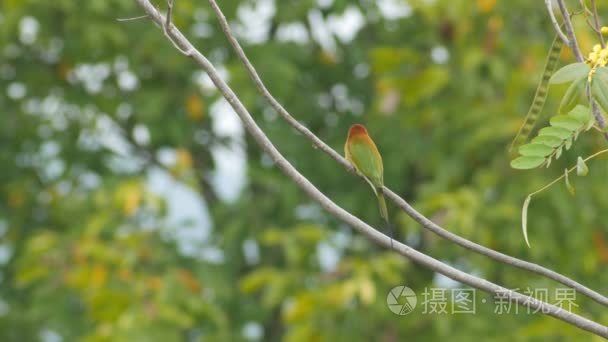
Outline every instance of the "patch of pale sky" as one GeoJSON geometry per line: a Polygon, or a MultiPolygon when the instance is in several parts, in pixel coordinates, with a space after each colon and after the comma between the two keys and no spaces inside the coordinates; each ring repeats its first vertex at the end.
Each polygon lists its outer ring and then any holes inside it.
{"type": "Polygon", "coordinates": [[[19,39],[23,44],[27,45],[31,45],[36,41],[37,37],[40,27],[40,25],[37,19],[31,16],[24,16],[19,23],[19,39]]]}
{"type": "Polygon", "coordinates": [[[177,241],[180,251],[186,255],[195,256],[200,252],[202,243],[208,238],[212,223],[211,218],[206,205],[200,195],[187,186],[173,178],[170,174],[159,168],[151,168],[147,174],[147,186],[150,191],[159,195],[167,202],[167,214],[165,221],[168,227],[168,235],[177,241]]]}
{"type": "Polygon", "coordinates": [[[365,18],[359,9],[354,6],[348,6],[342,14],[331,14],[327,19],[327,28],[340,39],[343,43],[347,43],[353,40],[356,36],[361,28],[363,28],[365,24],[365,18]]]}
{"type": "Polygon", "coordinates": [[[256,341],[261,340],[264,335],[264,327],[258,322],[253,321],[249,321],[243,325],[242,332],[243,337],[248,340],[251,341],[256,341]]]}
{"type": "Polygon", "coordinates": [[[246,183],[246,161],[247,163],[245,148],[244,129],[240,120],[226,101],[222,98],[211,105],[210,113],[212,120],[212,129],[216,135],[230,138],[230,145],[215,145],[211,147],[211,152],[215,162],[216,168],[212,174],[212,178],[215,190],[219,197],[223,200],[230,202],[236,200],[246,183]]]}
{"type": "Polygon", "coordinates": [[[304,24],[299,22],[281,24],[277,30],[277,40],[284,42],[293,42],[299,44],[305,44],[309,42],[310,38],[307,30],[304,24]]]}
{"type": "Polygon", "coordinates": [[[413,11],[411,6],[404,0],[377,0],[377,4],[380,10],[382,15],[387,19],[398,19],[411,16],[413,11]]]}
{"type": "Polygon", "coordinates": [[[260,250],[259,245],[255,239],[248,239],[243,242],[242,248],[246,263],[249,265],[255,265],[259,263],[260,259],[260,250]]]}
{"type": "Polygon", "coordinates": [[[329,34],[330,32],[323,17],[321,12],[317,9],[313,9],[308,12],[309,25],[311,29],[311,34],[314,40],[325,50],[330,51],[334,51],[336,44],[334,40],[333,35],[329,34]]]}
{"type": "Polygon", "coordinates": [[[253,3],[248,2],[241,4],[237,10],[238,21],[235,26],[235,33],[243,40],[250,44],[262,43],[266,41],[268,31],[270,27],[270,21],[275,14],[276,8],[274,0],[259,0],[253,3]]]}

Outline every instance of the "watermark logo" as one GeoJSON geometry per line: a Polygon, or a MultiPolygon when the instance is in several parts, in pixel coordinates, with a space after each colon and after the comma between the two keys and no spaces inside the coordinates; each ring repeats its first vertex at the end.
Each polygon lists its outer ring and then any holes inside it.
{"type": "Polygon", "coordinates": [[[416,306],[417,302],[417,296],[411,288],[404,286],[396,286],[388,293],[386,301],[389,309],[394,313],[398,315],[404,315],[408,314],[413,311],[416,306]]]}
{"type": "MultiPolygon", "coordinates": [[[[548,314],[551,306],[540,307],[539,303],[553,304],[553,309],[561,309],[570,312],[577,307],[575,290],[567,288],[555,288],[552,296],[548,288],[539,288],[533,289],[527,288],[511,290],[527,296],[521,307],[510,295],[509,291],[505,290],[497,291],[490,300],[481,297],[480,304],[485,305],[493,305],[495,314],[501,315],[506,314],[534,314],[542,310],[548,314]]],[[[475,289],[469,288],[443,288],[425,287],[421,295],[419,306],[422,314],[475,314],[478,303],[475,289]]],[[[392,288],[386,298],[388,309],[398,315],[407,315],[415,309],[419,299],[416,294],[411,288],[402,285],[392,288]]]]}

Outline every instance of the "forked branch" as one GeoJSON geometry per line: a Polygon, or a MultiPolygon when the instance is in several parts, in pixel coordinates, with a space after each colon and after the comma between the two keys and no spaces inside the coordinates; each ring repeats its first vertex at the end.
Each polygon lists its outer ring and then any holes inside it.
{"type": "MultiPolygon", "coordinates": [[[[271,158],[282,172],[287,176],[305,193],[329,213],[343,222],[349,225],[371,240],[387,248],[391,245],[391,239],[336,204],[321,192],[307,179],[294,168],[276,148],[257,124],[231,88],[226,84],[210,61],[194,47],[174,25],[170,24],[167,28],[167,36],[179,50],[191,52],[187,55],[206,72],[214,84],[243,122],[244,127],[257,143],[271,158]]],[[[603,337],[608,337],[608,327],[550,304],[502,287],[484,279],[468,274],[418,251],[406,245],[395,241],[394,249],[404,256],[432,270],[462,283],[494,295],[499,295],[521,305],[527,306],[603,337]]],[[[162,27],[166,19],[148,0],[135,0],[138,4],[158,26],[162,27]]]]}

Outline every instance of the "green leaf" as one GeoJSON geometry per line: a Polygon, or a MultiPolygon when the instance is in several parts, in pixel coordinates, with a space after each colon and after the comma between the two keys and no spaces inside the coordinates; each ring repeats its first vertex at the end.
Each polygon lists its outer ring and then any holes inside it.
{"type": "Polygon", "coordinates": [[[591,127],[592,129],[595,123],[595,119],[593,119],[589,121],[584,130],[587,131],[591,129],[591,127]]]}
{"type": "Polygon", "coordinates": [[[569,150],[571,148],[573,141],[574,136],[570,138],[565,141],[565,146],[566,150],[569,150]]]}
{"type": "Polygon", "coordinates": [[[578,176],[585,176],[587,175],[589,171],[588,167],[583,159],[579,156],[577,160],[576,171],[578,176]]]}
{"type": "Polygon", "coordinates": [[[572,131],[561,127],[546,127],[542,129],[541,129],[538,134],[540,136],[547,135],[556,137],[560,138],[564,140],[570,137],[573,133],[572,131]]]}
{"type": "Polygon", "coordinates": [[[274,281],[276,278],[276,272],[270,268],[260,268],[250,273],[242,278],[239,285],[240,289],[243,293],[249,294],[254,292],[274,281]]]}
{"type": "Polygon", "coordinates": [[[608,83],[608,67],[600,67],[596,69],[596,75],[593,77],[599,77],[601,81],[608,83]]]}
{"type": "Polygon", "coordinates": [[[543,144],[535,143],[531,143],[529,144],[523,145],[518,149],[519,153],[523,156],[530,156],[545,157],[554,152],[554,148],[543,144]]]}
{"type": "Polygon", "coordinates": [[[580,122],[577,118],[571,116],[565,115],[559,115],[552,117],[550,120],[550,124],[555,127],[559,127],[567,129],[571,131],[574,131],[579,129],[586,124],[580,122]]]}
{"type": "Polygon", "coordinates": [[[511,161],[511,167],[515,169],[532,169],[537,167],[541,165],[545,162],[545,158],[544,157],[532,156],[521,156],[511,161]]]}
{"type": "Polygon", "coordinates": [[[563,149],[564,148],[560,147],[556,150],[555,157],[555,159],[559,159],[562,153],[563,149]]]}
{"type": "Polygon", "coordinates": [[[580,101],[583,96],[586,79],[587,78],[583,77],[573,82],[569,87],[563,97],[560,103],[559,108],[559,113],[565,114],[572,110],[580,101]]]}
{"type": "Polygon", "coordinates": [[[404,93],[409,95],[402,99],[406,104],[413,105],[423,100],[433,96],[448,84],[449,76],[448,70],[442,66],[434,66],[423,69],[417,74],[410,78],[405,82],[398,82],[398,88],[404,93]]]}
{"type": "Polygon", "coordinates": [[[608,86],[602,80],[598,78],[594,78],[592,81],[592,91],[593,97],[598,103],[605,112],[608,112],[608,86]]]}
{"type": "Polygon", "coordinates": [[[549,82],[551,84],[561,84],[574,81],[580,78],[587,76],[591,68],[585,63],[580,62],[567,65],[558,70],[551,78],[549,82]]]}
{"type": "Polygon", "coordinates": [[[568,113],[568,116],[570,116],[577,119],[578,120],[584,125],[588,124],[589,121],[593,119],[591,114],[591,110],[587,107],[582,105],[578,105],[568,113]]]}
{"type": "Polygon", "coordinates": [[[564,171],[565,180],[565,184],[567,188],[567,189],[570,193],[570,194],[574,196],[575,194],[575,188],[570,184],[569,177],[568,169],[566,168],[564,171]]]}
{"type": "Polygon", "coordinates": [[[528,195],[524,202],[522,209],[522,230],[524,238],[526,243],[529,248],[531,247],[529,243],[527,232],[527,219],[528,209],[531,199],[531,195],[528,195]]]}
{"type": "Polygon", "coordinates": [[[531,143],[537,143],[546,145],[554,148],[559,146],[563,143],[563,139],[554,136],[546,135],[544,136],[538,136],[531,140],[531,143]]]}

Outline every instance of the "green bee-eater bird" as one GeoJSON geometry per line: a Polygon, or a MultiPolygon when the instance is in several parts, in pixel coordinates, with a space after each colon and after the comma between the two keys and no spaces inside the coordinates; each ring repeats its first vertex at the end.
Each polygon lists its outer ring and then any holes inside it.
{"type": "MultiPolygon", "coordinates": [[[[371,186],[378,199],[380,214],[388,225],[388,216],[387,209],[383,193],[383,165],[382,158],[375,144],[369,135],[365,127],[360,124],[353,124],[348,131],[348,136],[344,147],[345,153],[345,157],[354,167],[358,174],[362,175],[371,186]]],[[[391,245],[392,243],[392,235],[391,237],[391,245]]]]}

